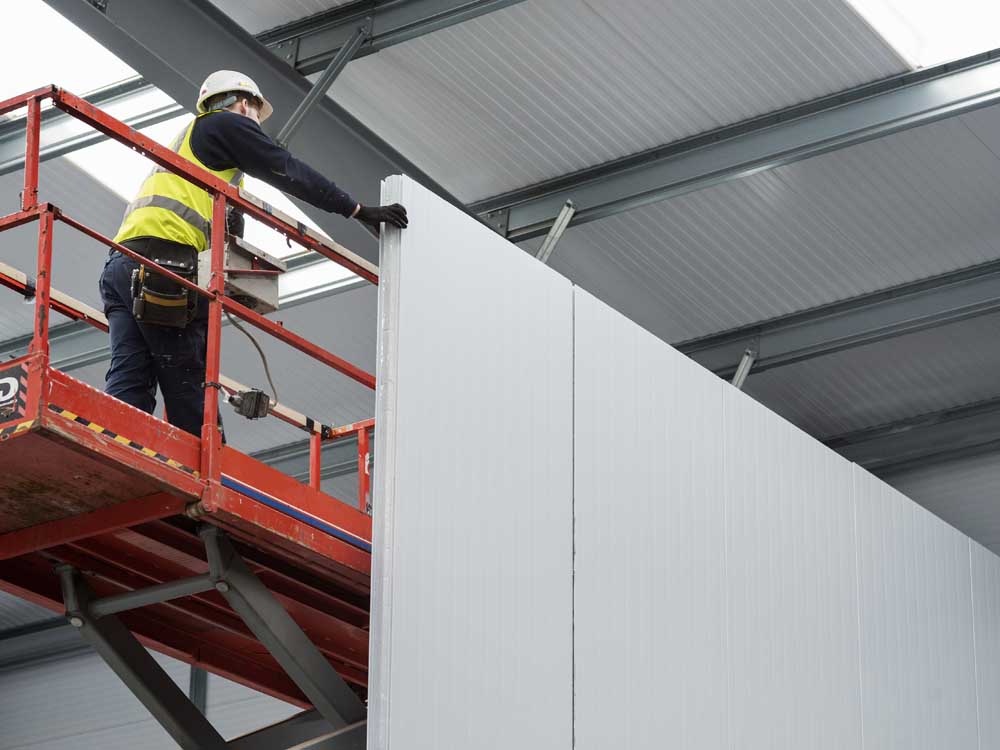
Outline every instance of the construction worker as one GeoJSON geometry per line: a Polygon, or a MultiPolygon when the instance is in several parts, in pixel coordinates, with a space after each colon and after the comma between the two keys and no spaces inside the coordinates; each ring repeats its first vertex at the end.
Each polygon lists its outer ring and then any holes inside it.
{"type": "MultiPolygon", "coordinates": [[[[207,331],[207,305],[198,303],[197,296],[112,249],[100,279],[100,290],[109,325],[112,361],[106,375],[106,393],[151,414],[154,410],[157,384],[162,392],[168,421],[191,434],[200,435],[203,418],[207,331]]],[[[272,108],[253,80],[237,71],[212,72],[201,87],[197,101],[198,116],[174,139],[171,149],[229,184],[240,185],[245,172],[317,207],[377,227],[383,222],[401,229],[407,225],[406,210],[400,205],[363,207],[332,182],[276,144],[261,129],[260,124],[272,114],[272,108]]],[[[209,248],[212,201],[210,194],[160,166],[152,171],[127,209],[115,241],[187,278],[197,278],[197,254],[209,248]]],[[[237,212],[229,212],[226,229],[232,234],[242,235],[243,217],[237,212]]]]}

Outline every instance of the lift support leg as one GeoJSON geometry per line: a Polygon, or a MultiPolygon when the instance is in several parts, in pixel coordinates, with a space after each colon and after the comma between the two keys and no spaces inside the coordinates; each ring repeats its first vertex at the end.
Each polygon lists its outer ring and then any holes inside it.
{"type": "Polygon", "coordinates": [[[324,657],[282,606],[243,561],[225,535],[214,526],[202,526],[198,532],[206,546],[210,572],[217,589],[325,719],[335,730],[366,719],[366,707],[324,657]]]}
{"type": "Polygon", "coordinates": [[[63,565],[58,568],[68,617],[71,623],[78,627],[81,635],[96,651],[143,704],[183,750],[221,750],[226,747],[226,742],[147,651],[117,617],[110,615],[98,618],[90,613],[91,603],[96,601],[90,588],[73,566],[63,565]]]}
{"type": "Polygon", "coordinates": [[[209,525],[198,529],[206,548],[210,573],[98,599],[77,570],[69,565],[58,566],[67,618],[159,722],[183,750],[277,750],[293,746],[302,750],[364,750],[367,708],[265,586],[249,568],[222,531],[209,525]],[[227,743],[115,614],[123,611],[213,589],[218,590],[316,708],[284,722],[227,743]]]}

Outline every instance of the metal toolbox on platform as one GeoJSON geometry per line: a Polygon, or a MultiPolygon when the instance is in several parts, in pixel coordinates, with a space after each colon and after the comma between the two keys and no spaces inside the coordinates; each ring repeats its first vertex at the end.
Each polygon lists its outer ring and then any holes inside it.
{"type": "MultiPolygon", "coordinates": [[[[279,259],[263,251],[240,238],[230,236],[227,240],[224,262],[226,273],[226,294],[242,304],[259,313],[264,314],[277,310],[279,303],[279,276],[287,270],[287,265],[279,259]]],[[[199,254],[199,283],[202,287],[207,288],[210,276],[211,253],[207,251],[199,254]]]]}

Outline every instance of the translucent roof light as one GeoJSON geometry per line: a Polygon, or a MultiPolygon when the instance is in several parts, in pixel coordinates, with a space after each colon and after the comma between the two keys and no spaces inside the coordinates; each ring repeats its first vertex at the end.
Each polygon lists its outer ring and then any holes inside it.
{"type": "Polygon", "coordinates": [[[16,12],[6,19],[18,28],[9,28],[0,49],[0,63],[4,73],[0,80],[0,100],[49,84],[55,84],[79,95],[135,75],[134,70],[51,8],[41,0],[20,0],[16,5],[16,12]],[[31,33],[32,29],[44,29],[44,33],[31,33]]]}
{"type": "Polygon", "coordinates": [[[887,42],[891,45],[915,68],[926,67],[959,59],[1000,47],[1000,3],[995,0],[952,0],[945,2],[938,0],[848,0],[856,9],[887,42]]]}

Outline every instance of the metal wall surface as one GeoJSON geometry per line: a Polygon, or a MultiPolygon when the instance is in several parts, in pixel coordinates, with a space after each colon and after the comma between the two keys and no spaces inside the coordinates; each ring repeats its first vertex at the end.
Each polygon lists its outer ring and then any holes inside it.
{"type": "Polygon", "coordinates": [[[699,366],[580,290],[575,293],[574,454],[575,551],[574,568],[575,733],[577,750],[604,748],[722,748],[728,745],[725,687],[727,683],[724,510],[723,465],[723,381],[704,376],[699,366]]]}
{"type": "MultiPolygon", "coordinates": [[[[726,550],[731,727],[736,746],[763,749],[827,748],[831,750],[861,746],[861,685],[858,677],[857,582],[850,464],[739,391],[724,384],[724,465],[726,550]]],[[[694,419],[684,426],[691,432],[708,429],[694,419]]],[[[683,492],[669,498],[672,503],[688,502],[683,492]]],[[[709,378],[703,370],[692,375],[695,382],[709,378]]]]}
{"type": "MultiPolygon", "coordinates": [[[[585,750],[618,744],[631,748],[979,748],[981,705],[1000,688],[1000,630],[990,620],[1000,600],[1000,560],[887,485],[853,465],[750,398],[681,357],[667,345],[579,289],[575,294],[574,682],[576,747],[585,750]]],[[[996,728],[985,726],[982,748],[996,728]]]]}
{"type": "Polygon", "coordinates": [[[390,178],[382,199],[407,204],[415,225],[383,241],[377,407],[376,509],[370,745],[375,750],[438,746],[568,747],[567,703],[572,696],[573,748],[605,748],[890,749],[987,747],[1000,726],[980,719],[1000,687],[1000,562],[957,530],[689,360],[659,339],[404,178],[390,178]],[[572,530],[572,603],[566,598],[572,530]]]}
{"type": "Polygon", "coordinates": [[[862,688],[864,697],[864,737],[867,748],[979,748],[969,539],[867,472],[855,467],[855,478],[862,688]]]}
{"type": "Polygon", "coordinates": [[[372,649],[368,747],[377,750],[442,747],[569,749],[571,744],[572,386],[572,286],[485,227],[406,178],[392,177],[383,186],[382,202],[403,202],[413,219],[407,231],[386,230],[381,257],[375,486],[372,649]]]}
{"type": "Polygon", "coordinates": [[[976,544],[970,546],[973,585],[972,590],[976,652],[976,669],[979,705],[980,748],[1000,747],[1000,712],[996,711],[996,706],[1000,705],[1000,559],[993,553],[976,544]]]}

